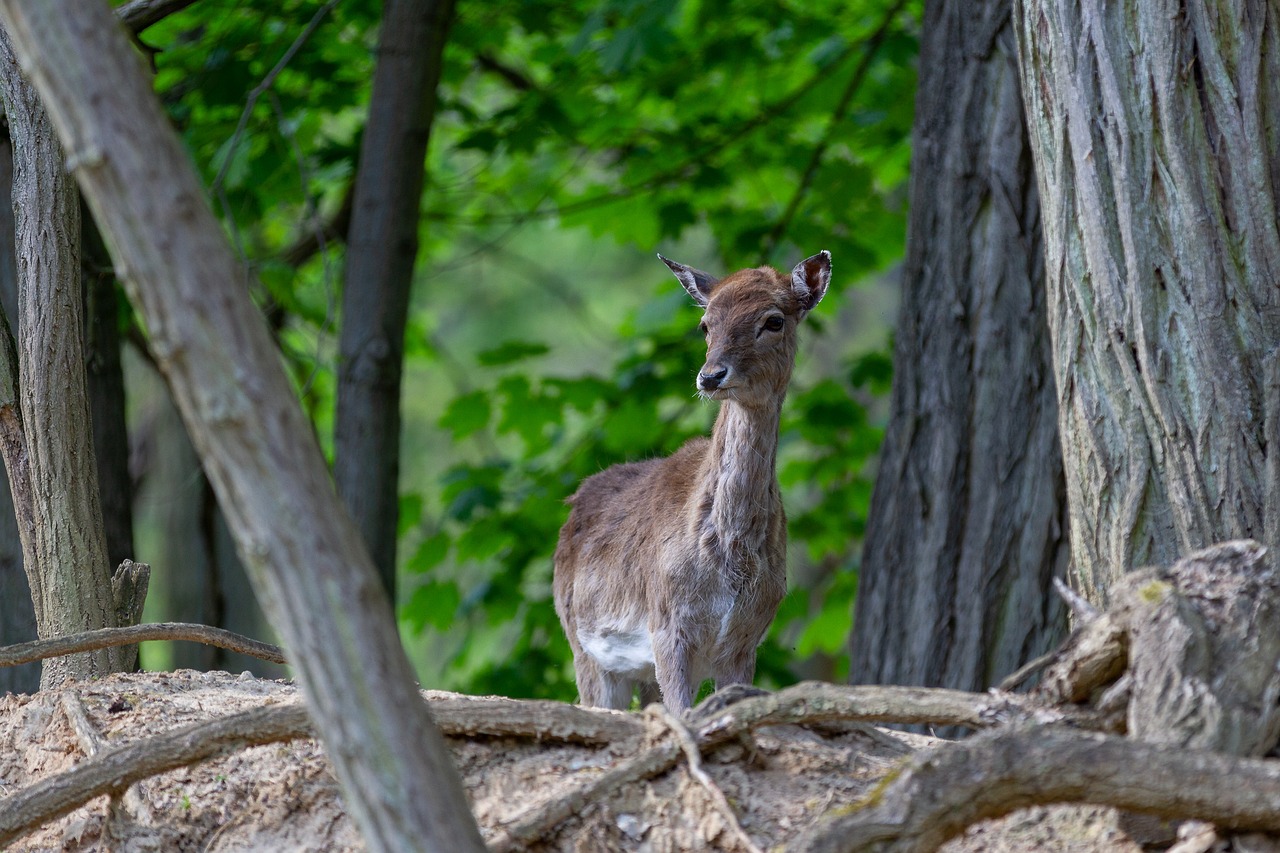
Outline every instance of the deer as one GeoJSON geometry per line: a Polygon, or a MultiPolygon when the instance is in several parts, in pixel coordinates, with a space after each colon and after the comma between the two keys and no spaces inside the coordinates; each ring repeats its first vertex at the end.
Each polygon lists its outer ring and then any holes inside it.
{"type": "Polygon", "coordinates": [[[786,591],[786,520],[776,469],[781,412],[797,353],[797,326],[824,297],[831,277],[831,255],[825,250],[798,263],[788,276],[769,266],[738,271],[721,279],[658,255],[703,311],[700,327],[708,345],[706,359],[696,378],[697,395],[721,403],[711,435],[691,439],[669,457],[617,464],[587,478],[567,501],[571,508],[554,553],[553,601],[572,651],[581,705],[627,710],[638,689],[642,707],[660,700],[669,711],[687,712],[704,680],[712,678],[718,691],[731,684],[750,684],[755,676],[756,653],[786,591]]]}

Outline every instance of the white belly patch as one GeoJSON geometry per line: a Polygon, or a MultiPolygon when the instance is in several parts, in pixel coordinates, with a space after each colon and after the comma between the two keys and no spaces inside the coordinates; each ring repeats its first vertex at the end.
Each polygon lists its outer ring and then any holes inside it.
{"type": "Polygon", "coordinates": [[[584,651],[606,671],[625,675],[653,677],[654,659],[652,637],[647,628],[642,626],[603,629],[591,634],[580,630],[578,637],[584,651]]]}

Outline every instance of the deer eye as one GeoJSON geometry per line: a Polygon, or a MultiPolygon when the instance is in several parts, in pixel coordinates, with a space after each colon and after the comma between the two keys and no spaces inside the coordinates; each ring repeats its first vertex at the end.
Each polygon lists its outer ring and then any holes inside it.
{"type": "Polygon", "coordinates": [[[763,328],[768,331],[775,332],[782,330],[785,322],[783,317],[780,315],[772,315],[766,319],[763,328]]]}
{"type": "Polygon", "coordinates": [[[709,333],[708,327],[705,321],[699,323],[699,329],[704,339],[709,333]]]}

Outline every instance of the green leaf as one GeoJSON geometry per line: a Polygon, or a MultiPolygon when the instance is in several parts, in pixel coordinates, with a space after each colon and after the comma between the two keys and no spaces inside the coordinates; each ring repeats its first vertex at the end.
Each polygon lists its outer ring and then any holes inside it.
{"type": "Polygon", "coordinates": [[[449,535],[442,530],[425,539],[406,563],[406,567],[409,572],[416,574],[422,574],[430,571],[442,563],[448,554],[451,542],[449,535]]]}
{"type": "Polygon", "coordinates": [[[460,440],[486,427],[491,415],[489,395],[484,391],[474,391],[454,398],[439,421],[440,426],[451,431],[455,440],[460,440]]]}
{"type": "Polygon", "coordinates": [[[507,341],[496,347],[482,351],[477,356],[477,360],[482,366],[491,367],[510,364],[546,354],[551,350],[548,346],[540,342],[518,341],[507,341]]]}
{"type": "Polygon", "coordinates": [[[402,615],[418,633],[429,626],[437,630],[445,630],[452,624],[462,598],[455,582],[432,580],[424,583],[415,588],[409,599],[402,607],[402,615]]]}

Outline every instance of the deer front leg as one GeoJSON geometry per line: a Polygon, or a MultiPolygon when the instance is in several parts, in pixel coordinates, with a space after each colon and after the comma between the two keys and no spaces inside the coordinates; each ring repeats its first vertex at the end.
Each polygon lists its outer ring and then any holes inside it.
{"type": "Polygon", "coordinates": [[[664,629],[655,633],[654,644],[655,674],[664,705],[671,711],[682,712],[690,708],[694,697],[694,691],[689,672],[689,653],[687,644],[674,630],[664,629]]]}

